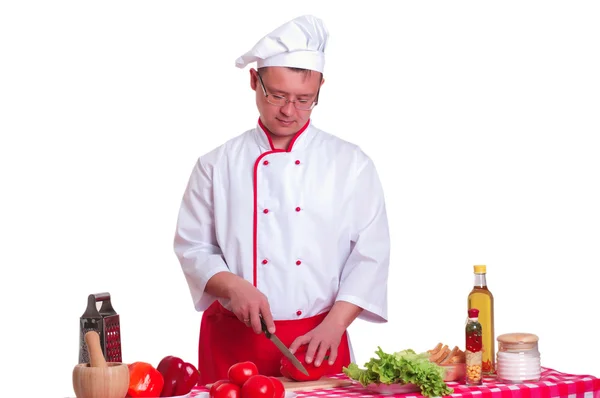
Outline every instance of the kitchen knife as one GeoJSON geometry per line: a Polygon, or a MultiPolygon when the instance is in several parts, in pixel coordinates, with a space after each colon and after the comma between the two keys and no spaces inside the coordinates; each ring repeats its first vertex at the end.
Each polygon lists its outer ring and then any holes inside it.
{"type": "Polygon", "coordinates": [[[294,366],[300,371],[307,376],[310,375],[306,369],[302,364],[291,352],[276,335],[269,332],[267,328],[266,324],[262,317],[259,317],[261,322],[262,329],[264,332],[266,337],[273,342],[285,357],[289,359],[294,366]]]}

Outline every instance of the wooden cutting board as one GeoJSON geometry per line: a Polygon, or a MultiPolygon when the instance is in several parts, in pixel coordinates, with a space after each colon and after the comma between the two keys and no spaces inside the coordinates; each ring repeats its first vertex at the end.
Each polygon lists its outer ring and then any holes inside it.
{"type": "Polygon", "coordinates": [[[326,377],[322,377],[321,379],[312,381],[294,381],[287,378],[282,377],[278,377],[283,383],[286,390],[287,391],[310,390],[332,388],[336,388],[348,386],[352,384],[352,380],[343,380],[334,378],[326,377]]]}
{"type": "MultiPolygon", "coordinates": [[[[343,387],[348,386],[352,384],[352,380],[342,380],[334,378],[327,377],[323,377],[319,380],[307,381],[294,381],[290,379],[283,377],[278,377],[283,383],[286,391],[295,391],[304,390],[306,391],[318,389],[335,388],[343,387]]],[[[205,388],[210,388],[212,384],[207,384],[205,388]]]]}

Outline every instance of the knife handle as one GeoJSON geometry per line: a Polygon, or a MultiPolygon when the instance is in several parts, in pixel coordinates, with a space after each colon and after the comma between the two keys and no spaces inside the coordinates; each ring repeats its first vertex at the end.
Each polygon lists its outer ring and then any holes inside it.
{"type": "Polygon", "coordinates": [[[261,324],[262,329],[268,339],[269,338],[271,337],[271,334],[268,330],[265,322],[261,315],[259,317],[261,324]]]}

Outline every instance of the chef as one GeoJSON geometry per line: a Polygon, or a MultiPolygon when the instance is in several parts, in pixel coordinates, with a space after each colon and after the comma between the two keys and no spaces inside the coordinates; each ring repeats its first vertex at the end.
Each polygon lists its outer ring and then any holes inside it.
{"type": "Polygon", "coordinates": [[[255,93],[259,117],[256,126],[201,156],[195,164],[182,200],[177,222],[174,249],[186,278],[196,310],[203,312],[200,328],[198,366],[203,384],[227,377],[227,371],[232,364],[242,361],[254,361],[261,374],[278,376],[281,353],[261,332],[260,316],[264,319],[269,331],[276,334],[293,353],[306,344],[307,362],[329,367],[328,373],[338,373],[354,359],[346,328],[357,318],[372,322],[387,322],[387,285],[390,245],[384,195],[373,161],[357,146],[318,129],[310,119],[321,92],[328,32],[322,21],[312,16],[301,16],[282,25],[258,41],[254,47],[236,60],[236,67],[243,68],[256,61],[256,68],[249,68],[250,86],[255,93]]]}

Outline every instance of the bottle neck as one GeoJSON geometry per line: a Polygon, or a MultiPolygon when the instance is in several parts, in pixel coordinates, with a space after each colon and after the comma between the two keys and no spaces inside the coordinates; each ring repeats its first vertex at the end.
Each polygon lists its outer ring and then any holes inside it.
{"type": "Polygon", "coordinates": [[[474,274],[474,286],[481,287],[485,287],[487,286],[486,279],[486,274],[474,274]]]}

